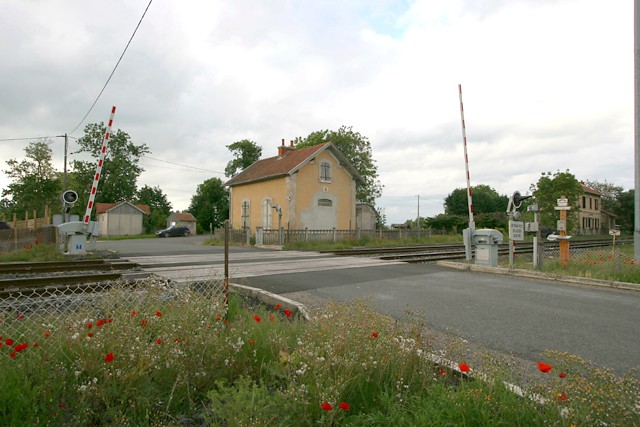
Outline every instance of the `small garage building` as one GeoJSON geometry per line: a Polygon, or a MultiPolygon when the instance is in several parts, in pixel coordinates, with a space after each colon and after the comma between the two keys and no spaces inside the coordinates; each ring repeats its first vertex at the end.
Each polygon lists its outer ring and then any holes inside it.
{"type": "Polygon", "coordinates": [[[139,235],[144,233],[144,228],[143,223],[144,215],[150,215],[150,208],[146,205],[136,205],[125,201],[117,203],[96,203],[96,211],[98,219],[100,232],[100,236],[116,236],[139,235]]]}

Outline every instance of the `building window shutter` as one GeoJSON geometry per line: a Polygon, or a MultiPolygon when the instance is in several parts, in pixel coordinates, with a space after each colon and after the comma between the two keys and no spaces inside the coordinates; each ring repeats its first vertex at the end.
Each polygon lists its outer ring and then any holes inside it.
{"type": "Polygon", "coordinates": [[[319,163],[320,173],[320,181],[327,182],[331,182],[332,178],[331,177],[331,164],[327,161],[323,161],[319,163]]]}
{"type": "Polygon", "coordinates": [[[241,210],[242,214],[242,225],[243,229],[249,228],[250,226],[250,202],[248,201],[243,201],[241,210]]]}
{"type": "Polygon", "coordinates": [[[269,199],[264,199],[263,202],[263,223],[262,225],[264,229],[271,229],[272,227],[272,207],[271,200],[269,199]]]}

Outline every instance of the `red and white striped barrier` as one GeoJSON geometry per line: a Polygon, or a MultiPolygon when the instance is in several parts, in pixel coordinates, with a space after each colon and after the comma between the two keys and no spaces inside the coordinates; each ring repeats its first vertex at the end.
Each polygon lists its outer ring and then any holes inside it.
{"type": "Polygon", "coordinates": [[[461,116],[462,130],[464,150],[465,166],[466,174],[467,192],[468,198],[469,222],[469,227],[473,231],[475,228],[475,224],[473,215],[472,192],[470,182],[469,164],[468,157],[467,148],[466,127],[465,123],[462,96],[462,91],[461,84],[458,85],[459,89],[460,109],[461,116]]]}
{"type": "Polygon", "coordinates": [[[117,107],[113,106],[111,112],[110,118],[105,133],[95,174],[84,218],[83,223],[88,226],[90,220],[91,212],[93,207],[98,185],[100,178],[101,172],[105,157],[106,157],[107,143],[110,136],[113,120],[115,113],[117,107]]]}

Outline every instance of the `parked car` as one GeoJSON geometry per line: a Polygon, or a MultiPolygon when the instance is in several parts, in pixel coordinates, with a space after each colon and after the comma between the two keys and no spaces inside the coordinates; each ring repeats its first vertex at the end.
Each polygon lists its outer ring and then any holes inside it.
{"type": "Polygon", "coordinates": [[[190,231],[188,227],[184,226],[171,226],[171,227],[156,232],[156,236],[161,237],[168,237],[183,236],[185,237],[190,235],[190,231]]]}

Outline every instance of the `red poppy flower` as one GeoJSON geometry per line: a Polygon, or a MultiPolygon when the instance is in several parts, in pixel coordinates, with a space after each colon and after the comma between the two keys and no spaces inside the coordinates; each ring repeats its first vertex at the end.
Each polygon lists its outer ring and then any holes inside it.
{"type": "Polygon", "coordinates": [[[269,319],[271,322],[275,321],[275,317],[273,315],[269,315],[269,319]]]}
{"type": "Polygon", "coordinates": [[[15,346],[14,351],[16,352],[20,352],[29,347],[27,343],[23,343],[15,346]]]}
{"type": "Polygon", "coordinates": [[[446,371],[444,369],[440,369],[440,375],[444,376],[445,374],[446,376],[446,371]]]}
{"type": "Polygon", "coordinates": [[[46,331],[44,334],[44,337],[49,337],[50,335],[50,331],[46,331]]]}
{"type": "Polygon", "coordinates": [[[541,372],[546,373],[550,372],[552,370],[552,366],[547,364],[543,362],[537,362],[537,364],[538,368],[541,372]]]}
{"type": "Polygon", "coordinates": [[[93,324],[91,323],[87,323],[86,325],[88,329],[91,329],[93,326],[93,324]]]}
{"type": "Polygon", "coordinates": [[[39,344],[38,343],[34,343],[33,346],[34,347],[39,347],[39,344]]]}
{"type": "Polygon", "coordinates": [[[141,321],[141,325],[142,327],[146,327],[148,322],[146,318],[143,318],[141,321]]]}
{"type": "Polygon", "coordinates": [[[284,309],[283,311],[285,314],[287,318],[291,317],[291,311],[288,309],[284,309]]]}
{"type": "Polygon", "coordinates": [[[160,344],[162,344],[162,340],[159,338],[157,339],[156,339],[155,343],[159,345],[160,344]]]}
{"type": "Polygon", "coordinates": [[[221,321],[222,319],[219,315],[216,319],[217,321],[221,321]]]}
{"type": "Polygon", "coordinates": [[[131,316],[135,316],[139,313],[135,310],[134,310],[131,312],[131,316]]]}
{"type": "Polygon", "coordinates": [[[260,322],[261,320],[260,316],[256,315],[253,315],[253,317],[256,322],[260,322]]]}
{"type": "Polygon", "coordinates": [[[377,332],[373,332],[372,335],[372,337],[377,338],[379,337],[377,336],[379,336],[377,332]]]}
{"type": "Polygon", "coordinates": [[[331,411],[333,409],[331,405],[327,402],[324,402],[321,406],[322,409],[326,411],[331,411]]]}
{"type": "Polygon", "coordinates": [[[93,333],[88,333],[87,336],[89,337],[93,337],[93,333]]]}
{"type": "Polygon", "coordinates": [[[162,315],[163,314],[159,311],[158,311],[154,314],[158,317],[161,317],[162,315]]]}
{"type": "Polygon", "coordinates": [[[96,322],[96,326],[101,326],[106,323],[106,319],[100,319],[96,322]]]}
{"type": "Polygon", "coordinates": [[[557,400],[565,401],[569,398],[563,393],[559,393],[557,397],[559,399],[557,400]]]}
{"type": "Polygon", "coordinates": [[[465,372],[466,373],[470,372],[470,368],[469,365],[462,363],[458,365],[458,366],[461,372],[465,372]]]}
{"type": "Polygon", "coordinates": [[[15,359],[16,357],[16,352],[14,351],[13,350],[10,354],[10,358],[15,359]]]}
{"type": "Polygon", "coordinates": [[[339,408],[345,410],[345,411],[349,411],[350,410],[350,406],[345,402],[341,402],[339,405],[339,408]]]}
{"type": "Polygon", "coordinates": [[[566,378],[566,373],[562,372],[560,372],[559,377],[562,378],[566,378]]]}
{"type": "Polygon", "coordinates": [[[104,363],[111,363],[114,359],[114,354],[112,353],[108,353],[105,357],[104,361],[106,362],[104,363]]]}
{"type": "Polygon", "coordinates": [[[275,305],[274,308],[275,311],[279,310],[281,307],[281,303],[280,305],[279,303],[275,305]]]}
{"type": "Polygon", "coordinates": [[[20,319],[24,318],[24,315],[21,313],[17,315],[18,319],[20,319]]]}
{"type": "Polygon", "coordinates": [[[14,342],[11,338],[5,340],[5,344],[9,346],[13,346],[14,342]]]}

